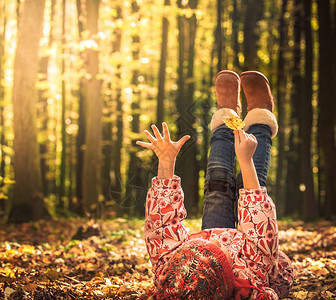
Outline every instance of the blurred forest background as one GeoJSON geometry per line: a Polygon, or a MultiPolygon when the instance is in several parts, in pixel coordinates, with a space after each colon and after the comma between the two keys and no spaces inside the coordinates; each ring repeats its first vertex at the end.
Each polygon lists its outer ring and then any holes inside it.
{"type": "MultiPolygon", "coordinates": [[[[269,174],[268,191],[278,206],[278,216],[312,220],[318,218],[332,219],[336,212],[336,148],[335,144],[336,100],[336,0],[331,0],[111,0],[0,0],[0,222],[16,223],[50,217],[75,215],[100,217],[129,216],[143,217],[145,198],[152,177],[156,175],[156,161],[151,152],[135,145],[135,140],[144,139],[143,130],[166,121],[171,130],[172,140],[188,133],[192,137],[182,149],[176,164],[176,174],[181,176],[188,213],[193,216],[202,215],[203,190],[210,136],[208,124],[216,107],[214,80],[216,73],[223,69],[230,69],[239,73],[245,70],[259,70],[269,78],[276,101],[275,113],[279,122],[279,133],[273,141],[271,169],[269,174]]],[[[243,99],[245,114],[247,105],[243,99]]]]}

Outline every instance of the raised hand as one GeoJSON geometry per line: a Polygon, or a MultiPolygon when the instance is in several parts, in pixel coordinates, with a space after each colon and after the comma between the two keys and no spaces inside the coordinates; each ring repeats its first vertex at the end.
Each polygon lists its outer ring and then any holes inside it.
{"type": "Polygon", "coordinates": [[[135,143],[141,146],[154,151],[159,160],[158,178],[172,178],[174,172],[175,160],[178,153],[183,145],[190,137],[189,135],[183,136],[179,141],[175,142],[171,141],[169,132],[167,124],[164,122],[162,123],[163,131],[163,138],[161,135],[157,127],[154,125],[151,126],[154,133],[154,136],[146,130],[144,131],[150,143],[139,141],[135,143]]]}
{"type": "Polygon", "coordinates": [[[254,153],[256,149],[258,143],[254,135],[246,133],[244,130],[236,130],[234,131],[235,139],[235,151],[238,159],[240,163],[241,164],[245,162],[251,161],[254,153]]]}
{"type": "Polygon", "coordinates": [[[259,189],[260,187],[259,182],[253,160],[253,155],[256,149],[258,143],[255,137],[251,134],[249,134],[242,130],[234,130],[235,140],[235,150],[240,166],[242,174],[244,187],[246,189],[259,189]]]}

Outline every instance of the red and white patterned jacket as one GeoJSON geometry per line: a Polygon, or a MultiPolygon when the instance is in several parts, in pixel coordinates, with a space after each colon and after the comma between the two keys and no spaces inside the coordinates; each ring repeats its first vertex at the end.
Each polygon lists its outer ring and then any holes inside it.
{"type": "MultiPolygon", "coordinates": [[[[236,278],[248,279],[251,284],[259,288],[272,300],[287,297],[294,279],[292,264],[288,257],[279,249],[278,238],[278,230],[276,216],[276,208],[264,187],[259,190],[252,190],[241,189],[238,204],[238,229],[224,228],[207,229],[194,234],[189,234],[187,229],[184,225],[183,220],[187,214],[183,203],[184,197],[179,177],[175,176],[171,179],[160,179],[156,177],[152,179],[152,186],[147,193],[145,225],[145,241],[155,275],[155,284],[165,264],[171,257],[175,249],[186,241],[193,238],[212,239],[217,239],[229,252],[232,260],[233,272],[236,278]]],[[[253,296],[257,297],[258,291],[254,289],[253,296]]]]}

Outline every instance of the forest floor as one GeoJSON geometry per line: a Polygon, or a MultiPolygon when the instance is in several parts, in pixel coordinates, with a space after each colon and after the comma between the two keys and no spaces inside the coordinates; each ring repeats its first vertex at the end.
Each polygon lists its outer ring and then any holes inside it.
{"type": "MultiPolygon", "coordinates": [[[[149,291],[153,286],[152,282],[153,278],[143,237],[143,220],[128,220],[120,218],[114,220],[104,221],[99,221],[95,224],[80,219],[43,221],[18,225],[0,225],[0,299],[136,299],[141,295],[149,291]],[[78,239],[72,239],[76,233],[78,239]],[[83,231],[78,230],[82,226],[83,231]]],[[[302,222],[283,222],[279,222],[281,248],[293,261],[296,272],[296,280],[292,291],[287,299],[336,299],[336,223],[322,222],[306,224],[302,222]]],[[[200,229],[200,220],[190,220],[186,222],[192,233],[200,229]]]]}

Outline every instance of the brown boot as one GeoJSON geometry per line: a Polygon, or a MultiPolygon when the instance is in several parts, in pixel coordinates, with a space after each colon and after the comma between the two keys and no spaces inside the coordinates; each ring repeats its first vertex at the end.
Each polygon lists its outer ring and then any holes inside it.
{"type": "Polygon", "coordinates": [[[241,114],[241,103],[239,98],[240,90],[240,80],[239,76],[235,72],[226,70],[219,72],[216,76],[215,83],[218,109],[224,108],[228,108],[234,110],[238,116],[241,114]]]}
{"type": "Polygon", "coordinates": [[[272,138],[276,136],[278,129],[277,119],[273,113],[274,105],[274,100],[273,96],[271,92],[269,81],[267,79],[262,73],[254,71],[248,71],[242,73],[240,77],[242,86],[247,100],[247,108],[248,112],[244,120],[245,125],[243,130],[247,131],[251,125],[258,124],[262,124],[267,125],[270,127],[272,134],[272,138]]]}
{"type": "Polygon", "coordinates": [[[247,111],[251,111],[252,109],[259,108],[266,109],[273,112],[274,108],[274,99],[271,91],[269,82],[267,78],[261,73],[256,71],[248,71],[244,72],[240,75],[242,87],[244,91],[246,97],[247,103],[247,111]]]}

